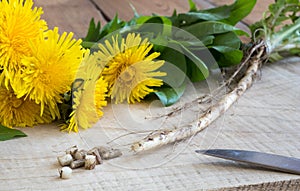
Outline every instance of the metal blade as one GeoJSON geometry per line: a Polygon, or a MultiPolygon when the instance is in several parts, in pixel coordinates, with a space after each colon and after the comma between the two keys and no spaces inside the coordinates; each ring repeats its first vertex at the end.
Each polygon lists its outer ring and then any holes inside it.
{"type": "Polygon", "coordinates": [[[296,158],[283,156],[279,155],[265,153],[253,151],[239,150],[217,149],[214,149],[210,150],[196,150],[197,153],[199,153],[211,156],[227,159],[240,162],[243,162],[270,169],[285,172],[296,174],[300,174],[300,159],[296,158]]]}

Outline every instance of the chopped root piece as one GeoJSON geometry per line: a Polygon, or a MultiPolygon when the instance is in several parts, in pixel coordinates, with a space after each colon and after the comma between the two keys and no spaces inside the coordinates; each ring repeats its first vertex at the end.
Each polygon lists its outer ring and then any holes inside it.
{"type": "Polygon", "coordinates": [[[96,156],[92,155],[86,155],[85,158],[85,169],[91,170],[95,168],[97,162],[96,160],[96,156]]]}
{"type": "Polygon", "coordinates": [[[82,149],[83,150],[78,150],[76,153],[75,151],[74,158],[77,160],[85,159],[86,154],[87,156],[87,151],[82,149]]]}
{"type": "Polygon", "coordinates": [[[107,160],[115,158],[120,157],[122,154],[121,150],[117,149],[110,148],[101,146],[97,147],[95,148],[97,148],[100,155],[103,160],[107,160]]]}
{"type": "Polygon", "coordinates": [[[58,161],[61,166],[66,166],[70,165],[73,160],[73,158],[71,154],[65,154],[65,155],[57,157],[58,161]]]}
{"type": "Polygon", "coordinates": [[[71,147],[66,150],[66,154],[70,154],[74,157],[72,158],[75,158],[75,154],[78,150],[78,147],[75,145],[71,147]]]}
{"type": "Polygon", "coordinates": [[[85,164],[85,160],[83,159],[79,159],[81,160],[76,160],[71,162],[70,164],[70,168],[73,169],[79,168],[84,166],[85,164]]]}
{"type": "Polygon", "coordinates": [[[69,167],[62,167],[59,171],[60,178],[65,179],[69,179],[71,177],[72,173],[72,169],[69,167]]]}
{"type": "Polygon", "coordinates": [[[96,158],[96,164],[102,164],[102,159],[97,148],[96,147],[92,149],[87,152],[88,155],[94,155],[96,158]]]}

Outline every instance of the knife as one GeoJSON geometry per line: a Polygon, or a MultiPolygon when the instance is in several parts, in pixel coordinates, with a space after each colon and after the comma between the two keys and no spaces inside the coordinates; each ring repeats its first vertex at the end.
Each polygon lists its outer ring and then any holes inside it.
{"type": "Polygon", "coordinates": [[[298,158],[289,157],[285,156],[266,153],[254,151],[239,150],[221,149],[211,149],[209,150],[196,150],[197,153],[201,153],[202,154],[230,160],[247,163],[250,164],[262,167],[269,169],[285,172],[296,174],[300,174],[300,159],[298,158]]]}

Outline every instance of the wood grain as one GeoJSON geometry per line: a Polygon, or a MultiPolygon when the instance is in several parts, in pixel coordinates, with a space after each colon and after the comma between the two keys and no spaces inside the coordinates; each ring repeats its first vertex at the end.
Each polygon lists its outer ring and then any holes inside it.
{"type": "Polygon", "coordinates": [[[280,191],[287,190],[292,191],[296,191],[300,190],[300,179],[291,179],[293,180],[286,181],[270,182],[261,184],[247,185],[236,187],[232,188],[218,189],[218,191],[250,191],[265,190],[280,191]]]}
{"type": "MultiPolygon", "coordinates": [[[[169,1],[153,0],[149,1],[133,0],[112,0],[108,1],[104,0],[93,0],[99,7],[105,15],[109,18],[113,18],[116,14],[117,12],[119,17],[125,20],[129,20],[132,18],[134,14],[130,4],[133,6],[140,15],[150,15],[154,13],[156,14],[169,16],[172,15],[173,11],[176,9],[178,13],[183,12],[185,12],[189,10],[189,5],[187,0],[173,0],[169,1]]],[[[212,7],[212,5],[211,4],[206,2],[207,1],[197,1],[198,8],[205,8],[212,7]]]]}
{"type": "Polygon", "coordinates": [[[101,21],[103,26],[106,22],[106,21],[101,14],[89,0],[53,0],[49,1],[41,0],[34,0],[36,6],[43,7],[44,13],[41,17],[46,20],[50,29],[56,26],[60,28],[60,32],[73,32],[76,38],[84,37],[87,33],[88,28],[91,18],[95,18],[96,21],[101,21]]]}
{"type": "MultiPolygon", "coordinates": [[[[157,115],[173,108],[164,108],[156,101],[130,105],[120,105],[108,104],[104,111],[104,117],[92,128],[77,134],[60,132],[57,123],[22,129],[29,137],[0,142],[0,191],[21,190],[148,190],[283,190],[299,190],[300,176],[267,170],[248,165],[196,154],[193,150],[212,148],[228,148],[253,150],[267,152],[300,158],[300,116],[300,61],[287,60],[287,61],[266,66],[261,70],[262,74],[250,90],[223,116],[208,128],[190,139],[175,145],[170,145],[154,151],[136,155],[127,150],[128,144],[146,135],[140,131],[161,127],[175,128],[190,122],[191,118],[197,116],[200,108],[196,105],[190,110],[182,113],[175,118],[152,121],[144,118],[149,115],[157,115]],[[90,148],[100,145],[105,145],[113,139],[128,132],[138,132],[118,139],[109,144],[116,147],[120,147],[124,153],[122,157],[108,161],[91,171],[80,169],[74,171],[72,179],[62,180],[58,178],[58,165],[56,157],[64,153],[65,148],[75,145],[81,148],[90,148]]],[[[89,20],[92,16],[105,23],[104,18],[92,1],[82,0],[55,0],[49,1],[35,0],[37,6],[42,6],[45,12],[44,16],[50,27],[57,26],[63,31],[73,31],[78,38],[85,35],[89,20]]],[[[139,12],[146,14],[154,12],[161,14],[171,14],[174,8],[183,11],[188,10],[188,4],[181,0],[157,1],[132,1],[131,2],[139,12]]],[[[101,0],[94,1],[108,18],[112,18],[118,9],[122,19],[130,19],[133,13],[127,1],[115,0],[106,1],[101,0]]],[[[246,22],[250,23],[259,19],[266,1],[259,0],[256,9],[257,13],[251,15],[246,22]]],[[[212,1],[203,1],[208,7],[213,3],[227,3],[231,1],[212,1]]],[[[187,101],[194,91],[190,91],[182,100],[187,101]]],[[[199,89],[191,86],[191,90],[199,89]]]]}

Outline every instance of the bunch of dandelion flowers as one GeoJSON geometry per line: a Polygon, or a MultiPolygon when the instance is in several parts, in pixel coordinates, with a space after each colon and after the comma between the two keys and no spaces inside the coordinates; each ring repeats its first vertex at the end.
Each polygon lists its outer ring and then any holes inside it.
{"type": "Polygon", "coordinates": [[[47,30],[47,25],[45,21],[40,19],[40,17],[43,13],[42,8],[33,8],[33,0],[2,0],[0,3],[0,11],[1,9],[0,18],[0,66],[3,70],[0,77],[1,80],[0,83],[5,83],[5,86],[8,88],[11,79],[13,79],[16,72],[20,67],[20,63],[22,56],[30,56],[30,50],[29,46],[30,41],[39,38],[40,34],[47,30]]]}
{"type": "Polygon", "coordinates": [[[129,103],[139,102],[147,95],[155,90],[149,87],[158,87],[163,85],[163,81],[157,77],[166,76],[165,72],[156,71],[164,64],[164,60],[154,61],[161,53],[155,52],[148,55],[153,46],[148,40],[148,38],[142,39],[139,34],[129,33],[126,38],[122,38],[120,44],[118,41],[118,36],[112,37],[112,43],[106,40],[104,45],[99,43],[100,50],[97,52],[97,56],[104,62],[106,66],[103,71],[104,78],[109,84],[109,94],[116,103],[120,103],[126,100],[129,103]]]}
{"type": "Polygon", "coordinates": [[[70,118],[67,124],[62,125],[61,129],[69,132],[73,131],[78,132],[79,127],[84,129],[89,128],[95,123],[97,122],[99,118],[103,115],[102,108],[107,105],[106,96],[107,98],[107,89],[108,83],[100,75],[104,67],[96,55],[90,53],[88,49],[84,56],[83,61],[78,70],[76,77],[73,84],[72,93],[72,107],[73,111],[70,115],[70,118]]]}
{"type": "Polygon", "coordinates": [[[18,98],[25,96],[41,105],[40,111],[42,116],[45,107],[48,106],[53,119],[60,118],[59,108],[57,104],[62,102],[62,95],[66,92],[70,91],[72,83],[76,75],[77,70],[81,62],[85,50],[82,49],[81,45],[81,40],[77,40],[73,39],[73,33],[68,34],[65,32],[60,36],[58,32],[58,28],[54,28],[54,30],[49,30],[43,34],[39,40],[30,43],[30,56],[23,57],[21,64],[22,67],[16,75],[12,83],[12,86],[18,98]]]}

